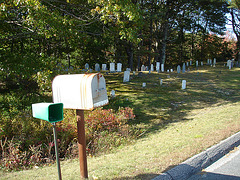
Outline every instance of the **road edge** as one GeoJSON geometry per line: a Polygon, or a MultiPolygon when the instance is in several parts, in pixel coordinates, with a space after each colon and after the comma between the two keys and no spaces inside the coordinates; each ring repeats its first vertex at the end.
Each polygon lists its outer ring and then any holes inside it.
{"type": "Polygon", "coordinates": [[[240,145],[240,130],[239,132],[235,134],[215,145],[214,145],[206,150],[188,159],[182,163],[154,178],[151,180],[183,180],[187,179],[198,172],[207,167],[222,157],[235,147],[240,145]]]}

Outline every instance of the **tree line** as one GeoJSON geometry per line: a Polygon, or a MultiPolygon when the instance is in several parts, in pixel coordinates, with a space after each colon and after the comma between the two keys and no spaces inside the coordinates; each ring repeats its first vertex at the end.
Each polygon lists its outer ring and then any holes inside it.
{"type": "Polygon", "coordinates": [[[2,0],[0,7],[0,20],[1,24],[0,29],[0,56],[1,60],[0,65],[2,77],[16,76],[22,79],[30,77],[38,71],[49,69],[54,69],[58,65],[68,67],[72,66],[79,67],[84,67],[84,63],[88,63],[92,66],[96,63],[122,62],[124,67],[128,67],[132,69],[139,68],[143,64],[148,66],[153,63],[159,62],[171,67],[189,60],[203,60],[217,58],[218,62],[233,58],[240,59],[239,53],[240,45],[239,39],[240,35],[239,22],[239,0],[230,1],[216,0],[176,0],[108,0],[110,1],[99,0],[2,0]],[[234,32],[237,38],[236,40],[230,36],[223,37],[227,23],[231,23],[234,32]]]}

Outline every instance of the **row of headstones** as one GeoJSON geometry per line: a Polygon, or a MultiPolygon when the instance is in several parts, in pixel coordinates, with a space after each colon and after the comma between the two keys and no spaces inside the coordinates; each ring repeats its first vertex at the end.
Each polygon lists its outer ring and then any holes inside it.
{"type": "MultiPolygon", "coordinates": [[[[186,80],[182,80],[182,88],[180,89],[184,89],[182,90],[186,89],[186,82],[187,84],[186,80]]],[[[111,98],[112,97],[115,97],[115,92],[113,89],[110,93],[111,98]]],[[[148,85],[146,83],[142,83],[142,87],[144,88],[148,85]]],[[[160,78],[160,84],[162,87],[163,82],[162,78],[161,80],[160,78]]],[[[129,74],[129,76],[130,76],[130,75],[129,74]]]]}
{"type": "MultiPolygon", "coordinates": [[[[182,89],[186,89],[186,80],[182,80],[182,89]]],[[[160,78],[160,85],[161,87],[163,83],[163,79],[160,78]]],[[[143,82],[142,87],[146,87],[146,83],[144,83],[143,82]]]]}
{"type": "MultiPolygon", "coordinates": [[[[110,67],[109,71],[112,72],[122,72],[122,63],[117,63],[117,71],[115,68],[115,63],[110,63],[110,67]]],[[[164,64],[160,64],[160,62],[156,62],[156,71],[159,72],[164,72],[164,64]]],[[[141,71],[154,71],[154,66],[152,63],[150,69],[146,66],[142,65],[141,67],[141,71]]],[[[207,64],[214,65],[215,67],[216,63],[216,59],[215,57],[212,64],[212,60],[210,59],[207,60],[207,64]]],[[[100,64],[96,63],[95,66],[95,71],[99,71],[98,72],[101,70],[100,68],[100,64]]],[[[183,66],[187,67],[192,65],[192,61],[191,61],[184,63],[183,66]]],[[[103,71],[107,71],[107,64],[102,64],[102,72],[103,71]]],[[[86,63],[85,66],[85,70],[91,70],[88,63],[86,63]]],[[[196,62],[196,67],[200,66],[199,65],[199,63],[197,60],[196,62]]],[[[127,68],[126,71],[131,71],[131,69],[129,68],[127,68]]],[[[201,62],[202,67],[203,66],[203,62],[201,62]]],[[[183,68],[183,72],[185,72],[184,67],[183,68]]],[[[173,71],[172,68],[171,71],[173,71]]]]}
{"type": "MultiPolygon", "coordinates": [[[[117,63],[117,71],[115,68],[115,63],[110,63],[110,67],[109,71],[112,72],[122,72],[122,63],[117,63]]],[[[96,63],[95,66],[95,71],[99,71],[101,70],[100,68],[100,64],[96,63]]],[[[102,64],[102,71],[107,71],[107,64],[102,64]]],[[[90,70],[89,64],[87,62],[85,65],[85,70],[87,70],[85,71],[90,70]]],[[[129,68],[127,68],[127,71],[131,71],[131,69],[129,68]]]]}
{"type": "MultiPolygon", "coordinates": [[[[182,70],[180,65],[177,66],[177,72],[178,74],[182,72],[183,73],[187,72],[186,71],[186,65],[188,68],[189,64],[190,66],[192,65],[192,61],[184,63],[183,62],[182,70]]],[[[129,82],[130,80],[130,71],[132,70],[128,70],[124,72],[123,82],[129,82]]],[[[207,65],[211,65],[212,67],[212,64],[215,68],[216,63],[216,59],[215,57],[213,61],[210,59],[207,60],[207,65]]],[[[158,61],[156,64],[156,71],[160,72],[160,64],[158,61]]],[[[148,69],[148,67],[146,67],[143,65],[142,64],[141,71],[147,71],[148,69]]],[[[161,64],[161,72],[164,72],[164,64],[161,64]]],[[[150,68],[149,73],[150,71],[154,71],[154,67],[152,63],[151,65],[151,70],[150,68]]],[[[194,62],[196,63],[196,67],[200,66],[199,65],[199,61],[194,62]]],[[[185,80],[184,79],[183,83],[183,87],[187,87],[186,86],[185,80]]],[[[170,71],[168,69],[167,72],[174,72],[173,71],[173,69],[170,69],[170,71]]],[[[200,62],[201,66],[203,66],[203,62],[202,61],[200,62]]],[[[189,72],[189,67],[188,70],[189,72]]],[[[184,89],[186,88],[182,88],[184,89]]]]}

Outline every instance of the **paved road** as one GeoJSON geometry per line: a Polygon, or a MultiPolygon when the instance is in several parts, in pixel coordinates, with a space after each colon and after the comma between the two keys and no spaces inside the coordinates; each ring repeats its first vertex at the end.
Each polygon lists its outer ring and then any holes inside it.
{"type": "Polygon", "coordinates": [[[240,145],[233,150],[210,166],[205,169],[201,172],[196,174],[196,175],[191,176],[188,180],[240,180],[240,145]]]}

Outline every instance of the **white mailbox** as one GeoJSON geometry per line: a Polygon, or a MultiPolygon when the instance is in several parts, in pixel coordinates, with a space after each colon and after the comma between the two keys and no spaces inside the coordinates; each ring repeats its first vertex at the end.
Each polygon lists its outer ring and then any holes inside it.
{"type": "Polygon", "coordinates": [[[55,77],[52,84],[53,100],[54,103],[63,103],[63,108],[71,109],[75,109],[88,110],[108,104],[108,98],[106,89],[106,85],[104,77],[99,73],[93,73],[91,74],[79,74],[63,75],[59,75],[55,77]]]}

